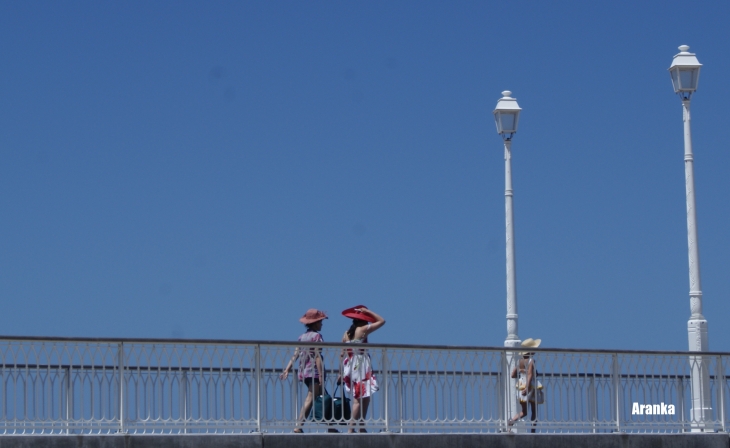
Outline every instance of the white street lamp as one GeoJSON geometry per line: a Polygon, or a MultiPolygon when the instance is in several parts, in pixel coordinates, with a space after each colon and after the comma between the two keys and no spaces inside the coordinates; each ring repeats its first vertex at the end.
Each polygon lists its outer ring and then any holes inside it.
{"type": "MultiPolygon", "coordinates": [[[[684,128],[686,198],[690,293],[690,303],[691,315],[688,322],[689,351],[705,352],[709,350],[707,322],[702,313],[702,291],[701,286],[695,197],[693,159],[690,123],[690,98],[697,88],[701,65],[694,53],[688,53],[689,47],[682,44],[669,69],[674,90],[682,99],[684,128]]],[[[711,396],[708,365],[703,356],[690,358],[691,368],[692,398],[692,430],[702,431],[712,419],[711,396]]]]}
{"type": "Polygon", "coordinates": [[[494,114],[497,130],[504,140],[505,156],[505,201],[506,223],[506,250],[507,306],[507,338],[504,346],[511,347],[519,346],[520,342],[518,335],[518,322],[516,288],[513,213],[513,197],[511,167],[511,139],[517,131],[519,116],[521,109],[518,105],[516,99],[510,97],[511,91],[504,91],[495,108],[494,114]]]}
{"type": "Polygon", "coordinates": [[[683,100],[689,100],[692,93],[697,90],[700,69],[702,64],[700,64],[694,53],[688,53],[689,46],[683,45],[679,47],[680,53],[674,56],[673,62],[668,70],[670,72],[675,93],[680,94],[683,100]]]}
{"type": "MultiPolygon", "coordinates": [[[[519,346],[521,341],[518,336],[518,321],[516,287],[514,235],[513,220],[513,197],[511,167],[511,139],[517,131],[519,116],[521,109],[518,105],[516,99],[511,98],[511,91],[504,91],[495,108],[494,113],[497,131],[503,137],[505,152],[505,206],[506,228],[506,252],[507,336],[505,343],[506,348],[519,346]]],[[[515,386],[515,379],[510,378],[509,374],[515,361],[515,352],[509,351],[506,357],[505,376],[508,380],[505,384],[507,388],[504,395],[505,399],[505,422],[513,417],[517,398],[515,386]]]]}

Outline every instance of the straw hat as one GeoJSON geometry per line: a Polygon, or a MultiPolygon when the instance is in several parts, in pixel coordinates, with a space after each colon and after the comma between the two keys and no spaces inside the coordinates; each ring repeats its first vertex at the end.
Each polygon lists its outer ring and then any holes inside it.
{"type": "Polygon", "coordinates": [[[347,309],[342,312],[343,316],[353,319],[357,319],[372,323],[376,321],[376,319],[370,315],[357,311],[361,308],[368,308],[363,305],[357,305],[347,309]]]}
{"type": "Polygon", "coordinates": [[[304,324],[309,324],[325,319],[329,319],[325,312],[315,309],[310,309],[304,314],[305,315],[298,320],[304,324]]]}
{"type": "MultiPolygon", "coordinates": [[[[541,343],[541,339],[536,339],[528,338],[521,343],[521,346],[525,348],[535,348],[539,347],[541,343]]],[[[531,352],[525,351],[519,353],[523,355],[530,353],[531,352]]]]}

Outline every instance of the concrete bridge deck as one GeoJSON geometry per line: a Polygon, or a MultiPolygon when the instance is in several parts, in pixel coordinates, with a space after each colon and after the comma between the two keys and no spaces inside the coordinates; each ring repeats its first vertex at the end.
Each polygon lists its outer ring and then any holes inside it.
{"type": "Polygon", "coordinates": [[[566,448],[730,448],[730,439],[726,433],[703,434],[494,434],[302,434],[194,435],[110,436],[0,436],[0,448],[292,448],[442,448],[446,447],[463,448],[566,448]]]}

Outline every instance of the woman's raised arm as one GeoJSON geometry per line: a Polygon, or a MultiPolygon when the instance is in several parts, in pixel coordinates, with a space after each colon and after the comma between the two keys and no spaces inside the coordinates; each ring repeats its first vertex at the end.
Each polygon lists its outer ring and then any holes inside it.
{"type": "Polygon", "coordinates": [[[384,318],[375,312],[364,307],[358,309],[359,312],[369,315],[376,319],[375,322],[370,323],[367,333],[371,333],[376,330],[383,326],[386,322],[384,318]]]}

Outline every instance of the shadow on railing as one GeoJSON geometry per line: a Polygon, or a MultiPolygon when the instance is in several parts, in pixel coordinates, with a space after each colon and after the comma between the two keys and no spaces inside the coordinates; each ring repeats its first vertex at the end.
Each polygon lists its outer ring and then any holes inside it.
{"type": "MultiPolygon", "coordinates": [[[[294,375],[283,381],[278,376],[297,346],[319,350],[327,369],[326,390],[334,393],[346,344],[307,345],[287,342],[243,341],[0,337],[0,434],[180,434],[274,432],[291,432],[307,391],[294,375]]],[[[725,407],[728,392],[726,374],[729,353],[658,352],[534,349],[539,382],[543,383],[546,399],[538,408],[537,432],[634,432],[724,431],[727,425],[725,407]],[[706,383],[698,382],[698,372],[708,375],[706,383]]],[[[380,387],[374,395],[365,423],[369,431],[408,432],[497,432],[507,430],[507,419],[517,412],[516,395],[508,374],[518,355],[500,347],[463,347],[371,344],[367,347],[380,387]]],[[[307,431],[324,431],[333,427],[344,430],[348,422],[342,419],[324,424],[308,423],[307,431]]]]}

